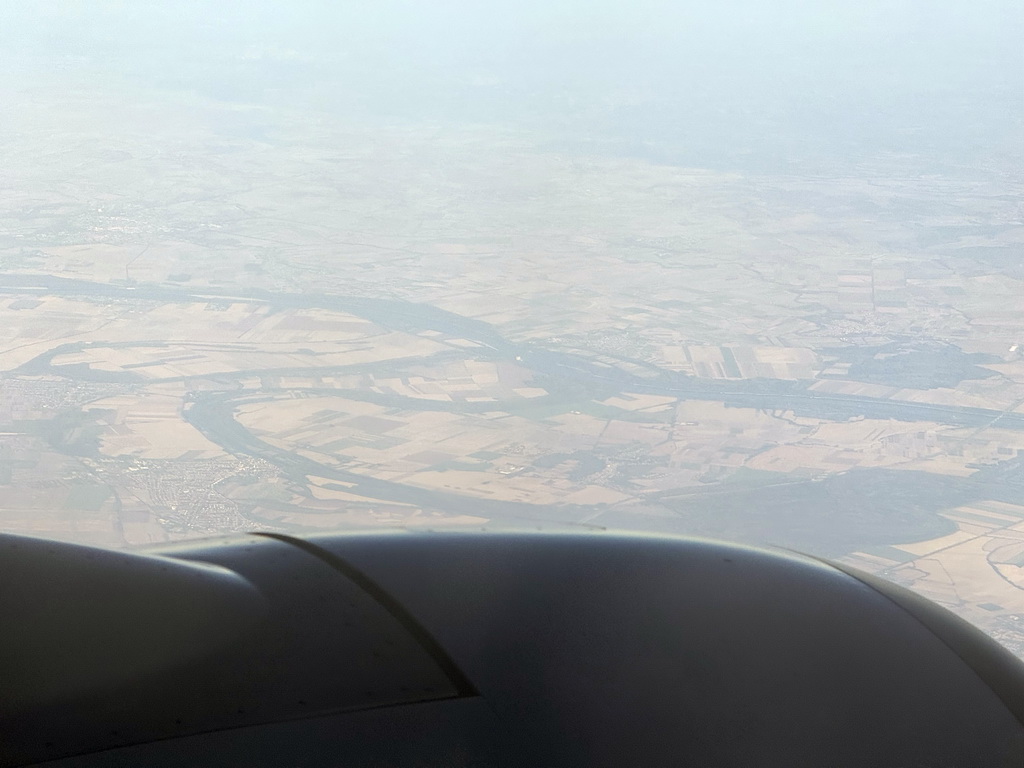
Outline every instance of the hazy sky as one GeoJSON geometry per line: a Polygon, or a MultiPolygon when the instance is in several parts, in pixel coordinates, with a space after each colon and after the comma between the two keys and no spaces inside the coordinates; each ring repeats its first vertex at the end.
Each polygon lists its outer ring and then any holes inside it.
{"type": "Polygon", "coordinates": [[[156,87],[190,88],[217,98],[255,103],[285,100],[310,107],[434,121],[505,122],[550,128],[572,134],[705,156],[711,164],[760,153],[783,159],[816,153],[840,156],[877,151],[950,154],[965,159],[1011,153],[1024,144],[1024,6],[1019,0],[840,2],[758,0],[693,3],[652,0],[614,3],[579,0],[504,3],[431,0],[377,0],[362,2],[258,2],[190,0],[151,2],[31,2],[8,0],[0,5],[0,40],[8,58],[73,60],[80,68],[107,67],[156,87]]]}

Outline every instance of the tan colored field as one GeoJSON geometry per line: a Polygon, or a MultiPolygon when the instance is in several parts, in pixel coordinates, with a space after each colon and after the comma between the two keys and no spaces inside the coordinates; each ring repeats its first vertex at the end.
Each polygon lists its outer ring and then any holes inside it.
{"type": "MultiPolygon", "coordinates": [[[[484,449],[506,452],[513,443],[536,440],[538,427],[528,420],[510,416],[495,419],[484,416],[464,416],[441,412],[403,412],[397,415],[392,409],[337,397],[322,397],[249,404],[238,409],[237,420],[268,442],[327,463],[340,460],[349,470],[408,484],[490,498],[545,504],[557,503],[578,492],[582,498],[600,498],[609,503],[627,498],[625,494],[597,487],[580,488],[568,482],[521,475],[518,456],[486,463],[468,457],[484,449]],[[454,459],[475,462],[480,469],[473,471],[454,469],[440,471],[430,468],[454,459]],[[388,439],[379,446],[375,439],[382,435],[388,439]],[[342,448],[331,447],[343,440],[342,448]]],[[[320,488],[318,497],[339,493],[320,488]]],[[[343,500],[348,494],[334,497],[343,500]]]]}
{"type": "Polygon", "coordinates": [[[844,559],[856,566],[872,572],[878,572],[949,608],[1002,639],[1018,651],[1024,650],[1024,624],[1017,629],[1017,622],[1024,622],[1024,512],[1022,506],[989,501],[955,509],[943,515],[956,522],[958,531],[930,541],[911,544],[899,544],[894,547],[913,556],[912,560],[902,563],[876,558],[860,553],[844,559]]]}
{"type": "Polygon", "coordinates": [[[189,452],[195,458],[215,458],[225,455],[221,448],[207,439],[180,416],[181,396],[156,392],[102,399],[89,404],[87,412],[93,413],[108,425],[101,435],[101,452],[108,456],[129,456],[152,459],[176,459],[189,452]]]}
{"type": "Polygon", "coordinates": [[[416,473],[402,478],[402,482],[424,488],[449,491],[465,495],[509,501],[516,501],[542,505],[556,504],[565,501],[567,495],[564,489],[553,488],[550,484],[535,477],[504,475],[497,471],[476,472],[453,470],[438,472],[428,470],[416,473]]]}
{"type": "Polygon", "coordinates": [[[549,419],[561,425],[553,429],[568,437],[573,437],[585,444],[592,445],[604,430],[607,425],[607,421],[588,414],[576,413],[562,414],[549,419]]]}
{"type": "Polygon", "coordinates": [[[638,443],[653,447],[669,441],[670,429],[669,425],[655,424],[642,424],[624,421],[610,420],[601,434],[599,444],[616,444],[629,445],[638,443]]]}
{"type": "MultiPolygon", "coordinates": [[[[330,488],[326,488],[321,485],[311,483],[309,487],[314,497],[319,500],[330,501],[338,501],[368,504],[380,503],[375,500],[370,498],[337,490],[330,488]]],[[[389,502],[390,505],[400,507],[413,507],[416,505],[405,504],[398,502],[389,502]]]]}
{"type": "Polygon", "coordinates": [[[564,503],[585,505],[614,504],[633,497],[619,491],[596,485],[588,485],[569,494],[562,499],[564,503]]]}
{"type": "Polygon", "coordinates": [[[602,404],[630,411],[644,411],[648,410],[659,411],[677,402],[677,398],[657,395],[637,394],[626,397],[618,396],[603,400],[602,404]]]}

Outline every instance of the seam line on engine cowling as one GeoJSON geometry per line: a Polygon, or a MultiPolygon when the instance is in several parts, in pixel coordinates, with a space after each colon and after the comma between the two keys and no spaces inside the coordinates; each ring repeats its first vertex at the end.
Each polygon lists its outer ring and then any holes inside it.
{"type": "Polygon", "coordinates": [[[284,534],[269,532],[257,532],[252,535],[270,538],[295,547],[320,560],[343,575],[361,588],[389,613],[423,648],[443,672],[455,689],[459,697],[479,696],[479,691],[432,634],[394,597],[364,572],[343,558],[310,542],[284,534]]]}

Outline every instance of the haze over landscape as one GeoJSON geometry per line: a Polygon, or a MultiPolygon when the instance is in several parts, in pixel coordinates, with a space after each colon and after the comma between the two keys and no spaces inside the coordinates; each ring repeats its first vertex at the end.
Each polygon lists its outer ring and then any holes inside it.
{"type": "Polygon", "coordinates": [[[383,526],[622,529],[708,536],[788,547],[840,560],[908,586],[971,619],[1020,655],[1024,645],[1024,197],[1023,9],[1015,2],[625,4],[552,2],[485,8],[471,2],[265,3],[199,2],[5,2],[0,19],[0,530],[120,547],[242,530],[302,532],[383,526]]]}

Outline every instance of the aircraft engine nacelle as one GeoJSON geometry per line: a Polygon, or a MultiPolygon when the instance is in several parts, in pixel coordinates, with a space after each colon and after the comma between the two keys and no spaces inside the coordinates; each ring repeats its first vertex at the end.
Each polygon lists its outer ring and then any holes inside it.
{"type": "Polygon", "coordinates": [[[889,583],[813,558],[702,540],[606,534],[400,532],[307,537],[259,534],[171,545],[142,552],[111,551],[16,536],[0,537],[0,766],[186,766],[401,768],[728,766],[740,767],[1024,766],[1024,667],[997,643],[942,608],[889,583]]]}

